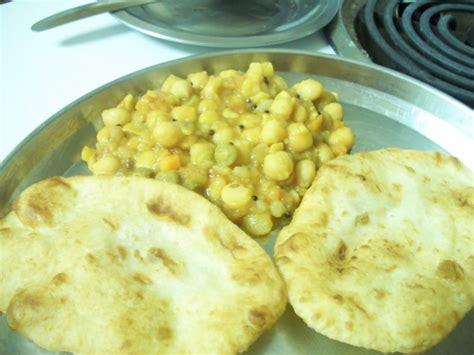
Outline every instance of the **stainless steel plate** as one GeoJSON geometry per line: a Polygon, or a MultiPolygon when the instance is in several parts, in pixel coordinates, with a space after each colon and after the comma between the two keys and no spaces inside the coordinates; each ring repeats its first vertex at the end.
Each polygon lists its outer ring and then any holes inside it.
{"type": "MultiPolygon", "coordinates": [[[[385,68],[331,56],[278,50],[258,51],[245,50],[228,52],[179,60],[145,69],[112,82],[77,100],[52,117],[36,130],[9,155],[0,168],[0,215],[7,213],[13,198],[26,187],[37,181],[53,175],[89,174],[84,164],[80,162],[80,152],[83,145],[94,143],[95,133],[100,125],[100,112],[118,103],[126,93],[140,94],[151,88],[158,87],[160,82],[170,73],[181,75],[200,70],[215,72],[230,68],[245,70],[251,61],[272,61],[276,69],[291,83],[310,77],[320,79],[329,90],[338,91],[345,110],[345,120],[358,136],[354,151],[362,151],[391,146],[424,150],[435,150],[446,151],[458,157],[474,171],[474,114],[469,108],[442,93],[415,80],[385,68]]],[[[248,354],[335,354],[339,355],[372,354],[377,353],[334,341],[311,330],[298,318],[288,305],[286,313],[271,330],[261,337],[249,350],[248,354]]],[[[472,355],[474,350],[474,312],[471,311],[448,337],[428,353],[435,354],[472,355]]],[[[0,354],[47,354],[29,341],[8,329],[4,317],[0,317],[0,354]]],[[[261,243],[268,253],[272,254],[275,235],[261,243]]]]}
{"type": "Polygon", "coordinates": [[[229,48],[267,46],[294,40],[311,34],[321,29],[331,21],[339,9],[340,0],[191,0],[164,0],[157,3],[126,9],[112,15],[129,27],[155,37],[177,42],[202,46],[229,48]]]}

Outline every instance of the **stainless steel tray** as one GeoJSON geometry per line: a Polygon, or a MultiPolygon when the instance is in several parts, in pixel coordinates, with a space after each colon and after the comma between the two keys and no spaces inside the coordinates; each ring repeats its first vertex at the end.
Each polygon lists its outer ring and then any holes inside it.
{"type": "Polygon", "coordinates": [[[117,19],[127,26],[154,37],[176,42],[203,46],[227,48],[267,46],[298,39],[316,32],[328,24],[339,10],[340,0],[224,0],[165,0],[157,3],[134,7],[111,14],[117,19]]]}
{"type": "MultiPolygon", "coordinates": [[[[357,143],[352,151],[362,151],[391,146],[417,149],[446,151],[460,158],[470,169],[474,170],[474,113],[466,106],[439,91],[406,76],[384,68],[327,55],[313,55],[308,53],[277,50],[240,50],[179,60],[151,67],[119,79],[88,94],[69,105],[40,126],[11,153],[0,167],[0,215],[8,212],[12,201],[23,189],[37,181],[53,175],[89,174],[80,158],[82,145],[93,144],[100,121],[100,111],[117,104],[126,93],[140,94],[151,88],[158,87],[161,80],[170,73],[181,75],[200,70],[215,72],[229,68],[246,69],[250,61],[272,61],[276,69],[291,83],[309,77],[318,78],[329,89],[338,92],[344,106],[346,124],[353,128],[357,136],[357,143]]],[[[376,354],[376,352],[354,347],[332,340],[309,329],[293,312],[289,305],[287,311],[274,327],[260,338],[249,350],[248,354],[376,354]]],[[[434,354],[472,355],[474,351],[474,314],[472,310],[452,333],[440,344],[427,353],[434,354]]],[[[49,354],[8,328],[4,317],[0,317],[0,354],[49,354]]],[[[268,253],[272,253],[275,236],[261,243],[268,253]]]]}

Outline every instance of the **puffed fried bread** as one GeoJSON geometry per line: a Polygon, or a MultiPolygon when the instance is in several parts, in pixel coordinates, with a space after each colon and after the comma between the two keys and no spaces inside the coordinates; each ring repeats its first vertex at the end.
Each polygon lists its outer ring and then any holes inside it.
{"type": "Polygon", "coordinates": [[[474,304],[474,174],[453,157],[439,152],[427,152],[393,149],[383,149],[340,157],[324,165],[318,173],[311,187],[305,195],[290,224],[279,233],[275,249],[276,263],[287,285],[289,300],[295,311],[309,326],[328,337],[354,345],[386,352],[421,352],[438,343],[453,329],[474,304]]]}
{"type": "Polygon", "coordinates": [[[193,354],[231,354],[243,351],[279,318],[286,305],[286,293],[283,282],[269,257],[258,244],[228,220],[220,210],[202,197],[179,186],[144,178],[142,177],[93,177],[51,178],[38,183],[25,190],[14,205],[12,212],[0,221],[0,311],[6,312],[9,325],[41,346],[52,351],[66,351],[78,354],[193,354]]]}

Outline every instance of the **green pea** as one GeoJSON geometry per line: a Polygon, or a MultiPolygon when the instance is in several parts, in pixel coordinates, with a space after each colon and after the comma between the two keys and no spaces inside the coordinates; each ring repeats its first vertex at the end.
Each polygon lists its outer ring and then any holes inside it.
{"type": "Polygon", "coordinates": [[[203,168],[211,168],[214,163],[214,145],[210,143],[197,143],[192,145],[190,149],[190,158],[192,163],[203,168]]]}
{"type": "Polygon", "coordinates": [[[180,174],[183,186],[191,190],[194,190],[198,188],[205,187],[208,183],[209,178],[206,170],[202,170],[202,169],[192,164],[188,164],[188,165],[180,169],[180,174]]]}
{"type": "Polygon", "coordinates": [[[179,173],[175,171],[161,171],[163,172],[159,172],[156,176],[155,179],[161,181],[177,184],[179,183],[179,173]]]}
{"type": "Polygon", "coordinates": [[[146,177],[148,178],[153,177],[154,173],[154,172],[152,169],[143,167],[139,167],[135,169],[133,173],[134,176],[146,177]]]}
{"type": "Polygon", "coordinates": [[[217,163],[222,166],[229,166],[235,163],[236,159],[237,161],[238,151],[237,149],[233,144],[229,143],[224,143],[222,144],[218,144],[216,148],[214,153],[214,157],[217,163]]]}

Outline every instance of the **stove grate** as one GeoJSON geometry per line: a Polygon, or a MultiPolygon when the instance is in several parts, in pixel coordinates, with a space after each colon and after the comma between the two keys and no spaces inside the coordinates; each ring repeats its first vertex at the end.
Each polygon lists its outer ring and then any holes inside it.
{"type": "Polygon", "coordinates": [[[467,16],[472,26],[474,21],[470,21],[474,16],[474,3],[455,2],[421,1],[407,3],[396,0],[383,1],[368,0],[359,12],[358,21],[360,22],[358,34],[359,40],[376,63],[388,66],[426,82],[474,107],[474,48],[468,45],[469,41],[469,34],[474,28],[465,31],[467,36],[463,41],[453,34],[452,30],[456,25],[456,17],[450,14],[467,16]]]}
{"type": "Polygon", "coordinates": [[[461,41],[455,36],[451,33],[450,27],[455,27],[455,18],[451,15],[446,15],[441,18],[438,23],[438,29],[440,36],[445,42],[449,43],[456,49],[460,52],[474,57],[474,40],[471,39],[466,39],[467,42],[469,40],[470,46],[469,46],[461,41]]]}

